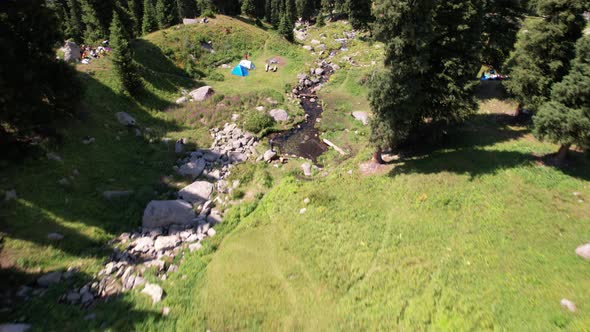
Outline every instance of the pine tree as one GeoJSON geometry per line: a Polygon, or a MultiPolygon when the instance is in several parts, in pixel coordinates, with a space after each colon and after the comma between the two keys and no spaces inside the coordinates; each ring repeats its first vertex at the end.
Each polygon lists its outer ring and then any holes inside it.
{"type": "Polygon", "coordinates": [[[0,55],[0,144],[13,140],[25,142],[32,142],[26,138],[35,133],[47,132],[47,128],[58,119],[74,113],[82,96],[82,87],[78,79],[78,74],[74,68],[60,60],[56,60],[54,46],[64,40],[54,13],[46,4],[44,0],[7,0],[0,2],[0,27],[3,50],[0,55]]]}
{"type": "Polygon", "coordinates": [[[314,4],[313,0],[297,0],[296,2],[297,12],[298,16],[302,18],[304,20],[310,20],[313,15],[314,11],[314,4]]]}
{"type": "Polygon", "coordinates": [[[476,110],[476,104],[472,91],[472,75],[480,67],[479,56],[481,45],[482,6],[480,1],[440,0],[419,1],[409,0],[385,0],[377,3],[375,31],[378,39],[386,43],[385,71],[373,80],[370,95],[370,102],[374,116],[371,126],[372,130],[371,140],[376,149],[374,159],[379,162],[382,148],[396,147],[410,139],[418,139],[418,135],[430,132],[436,135],[447,126],[461,122],[476,110]]]}
{"type": "Polygon", "coordinates": [[[561,145],[557,157],[557,162],[562,164],[571,145],[577,145],[586,149],[590,148],[590,36],[584,36],[577,41],[576,56],[572,62],[570,72],[558,83],[553,86],[550,101],[542,105],[538,113],[534,117],[534,133],[538,138],[556,143],[561,145]]]}
{"type": "Polygon", "coordinates": [[[176,24],[178,24],[179,19],[178,18],[178,10],[176,6],[176,1],[168,0],[156,0],[156,8],[155,6],[156,14],[156,18],[160,29],[164,29],[176,24]]]}
{"type": "Polygon", "coordinates": [[[135,36],[141,36],[143,31],[142,32],[142,28],[143,6],[141,0],[128,0],[128,8],[133,24],[133,30],[135,36]]]}
{"type": "Polygon", "coordinates": [[[113,17],[110,29],[110,43],[113,50],[110,57],[114,67],[123,89],[133,95],[137,93],[141,85],[137,70],[133,62],[133,50],[130,45],[128,40],[118,13],[114,10],[113,17]]]}
{"type": "Polygon", "coordinates": [[[85,43],[90,44],[94,44],[103,39],[106,33],[103,29],[97,12],[92,3],[88,0],[81,0],[82,20],[85,26],[84,35],[84,39],[85,43]]]}
{"type": "Polygon", "coordinates": [[[484,24],[484,32],[482,35],[484,39],[484,45],[482,62],[493,65],[495,68],[500,69],[508,57],[515,44],[517,34],[521,26],[521,21],[524,17],[525,7],[522,0],[485,0],[485,4],[484,11],[485,15],[484,24]]]}
{"type": "Polygon", "coordinates": [[[281,9],[282,11],[281,4],[282,4],[281,0],[271,0],[271,17],[270,22],[276,29],[279,25],[282,17],[281,9]]]}
{"type": "Polygon", "coordinates": [[[326,25],[325,21],[324,16],[323,10],[320,10],[318,13],[316,21],[316,25],[319,27],[322,27],[326,25]]]}
{"type": "Polygon", "coordinates": [[[154,6],[151,0],[144,0],[143,9],[142,30],[143,34],[147,34],[156,31],[158,27],[158,23],[156,19],[154,6]]]}
{"type": "Polygon", "coordinates": [[[192,18],[198,16],[197,3],[195,0],[177,0],[177,5],[180,19],[185,18],[192,18]]]}
{"type": "Polygon", "coordinates": [[[512,79],[505,82],[507,89],[518,99],[522,106],[534,112],[549,99],[552,85],[560,81],[568,73],[570,62],[575,55],[575,43],[582,34],[585,22],[582,16],[583,9],[579,1],[545,0],[538,5],[543,18],[534,20],[528,23],[526,33],[521,33],[518,37],[514,52],[509,56],[506,66],[512,79]]]}
{"type": "Polygon", "coordinates": [[[272,23],[272,6],[273,0],[266,0],[265,3],[265,19],[268,23],[272,23]]]}
{"type": "Polygon", "coordinates": [[[279,24],[278,31],[283,37],[289,41],[293,41],[294,37],[293,33],[294,25],[287,12],[285,11],[281,17],[280,23],[279,24]]]}
{"type": "Polygon", "coordinates": [[[255,17],[256,13],[256,9],[255,2],[254,0],[243,0],[241,8],[242,14],[243,14],[250,17],[255,17]]]}
{"type": "Polygon", "coordinates": [[[349,20],[354,29],[367,29],[369,25],[374,19],[371,12],[372,10],[372,0],[347,0],[346,7],[348,12],[349,20]]]}
{"type": "Polygon", "coordinates": [[[295,3],[295,0],[285,0],[285,13],[287,16],[288,21],[289,19],[289,24],[294,27],[294,24],[297,20],[297,11],[295,3]]]}
{"type": "Polygon", "coordinates": [[[71,38],[75,41],[79,43],[83,42],[83,33],[84,33],[82,21],[82,13],[81,9],[80,4],[77,0],[68,0],[67,2],[69,11],[68,22],[68,26],[67,37],[71,38]]]}

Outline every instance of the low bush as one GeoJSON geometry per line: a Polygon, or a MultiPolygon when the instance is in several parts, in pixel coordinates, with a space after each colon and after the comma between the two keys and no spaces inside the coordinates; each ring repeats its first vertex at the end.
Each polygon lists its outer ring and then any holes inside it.
{"type": "Polygon", "coordinates": [[[244,129],[248,131],[256,134],[260,133],[266,129],[271,128],[274,124],[274,119],[269,115],[265,113],[257,111],[249,111],[245,116],[244,125],[244,129]]]}

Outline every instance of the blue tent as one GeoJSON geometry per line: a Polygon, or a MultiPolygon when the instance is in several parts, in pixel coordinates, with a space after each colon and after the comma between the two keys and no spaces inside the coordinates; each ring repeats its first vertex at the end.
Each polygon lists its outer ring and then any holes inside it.
{"type": "Polygon", "coordinates": [[[232,70],[231,74],[242,77],[248,76],[249,75],[248,70],[244,67],[240,65],[238,65],[232,70]]]}

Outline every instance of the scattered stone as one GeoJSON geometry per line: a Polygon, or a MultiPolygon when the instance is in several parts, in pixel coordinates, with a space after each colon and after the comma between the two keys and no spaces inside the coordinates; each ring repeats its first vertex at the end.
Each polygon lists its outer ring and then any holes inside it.
{"type": "Polygon", "coordinates": [[[214,89],[210,86],[206,86],[199,88],[190,92],[189,94],[194,101],[203,101],[207,99],[214,94],[214,89]]]}
{"type": "Polygon", "coordinates": [[[147,283],[142,291],[142,293],[149,295],[152,299],[154,304],[160,302],[163,296],[163,290],[159,285],[147,283]]]}
{"type": "Polygon", "coordinates": [[[313,47],[309,45],[304,45],[303,48],[308,51],[313,51],[313,47]]]}
{"type": "Polygon", "coordinates": [[[215,229],[211,228],[209,230],[208,228],[207,235],[210,237],[212,237],[216,235],[216,233],[215,229]]]}
{"type": "Polygon", "coordinates": [[[37,279],[37,283],[42,287],[48,287],[55,284],[59,283],[61,281],[62,273],[58,271],[54,271],[46,274],[42,276],[37,279]]]}
{"type": "Polygon", "coordinates": [[[96,313],[91,313],[87,315],[82,318],[87,321],[91,320],[95,320],[97,316],[96,317],[96,313]]]}
{"type": "Polygon", "coordinates": [[[183,165],[179,168],[178,173],[184,176],[190,177],[194,179],[200,176],[203,172],[206,166],[206,163],[204,159],[197,159],[197,160],[193,162],[193,161],[187,163],[183,165]]]}
{"type": "Polygon", "coordinates": [[[310,203],[310,199],[309,198],[305,198],[304,201],[305,204],[309,204],[310,203]]]}
{"type": "Polygon", "coordinates": [[[192,205],[182,200],[171,200],[169,201],[151,201],[145,209],[142,222],[142,226],[146,228],[152,228],[163,227],[175,224],[190,224],[195,216],[192,205]]]}
{"type": "Polygon", "coordinates": [[[0,324],[0,332],[24,332],[29,330],[32,326],[29,324],[0,324]]]}
{"type": "Polygon", "coordinates": [[[277,157],[277,153],[275,151],[271,150],[267,150],[264,154],[264,158],[263,156],[265,162],[269,162],[275,160],[277,157]]]}
{"type": "Polygon", "coordinates": [[[356,111],[352,113],[352,115],[356,120],[361,121],[363,125],[368,125],[369,121],[368,114],[367,112],[360,111],[356,111]]]}
{"type": "Polygon", "coordinates": [[[209,182],[205,181],[196,181],[190,185],[180,190],[178,194],[179,198],[191,203],[196,204],[200,204],[208,201],[212,193],[213,189],[213,184],[209,182]]]}
{"type": "Polygon", "coordinates": [[[300,208],[300,214],[305,214],[306,212],[306,208],[302,208],[301,210],[300,208]]]}
{"type": "Polygon", "coordinates": [[[162,315],[164,316],[168,316],[170,312],[170,308],[168,307],[163,307],[162,311],[162,315]]]}
{"type": "Polygon", "coordinates": [[[57,233],[49,233],[47,236],[48,239],[52,241],[60,241],[65,237],[61,234],[57,233]]]}
{"type": "Polygon", "coordinates": [[[88,145],[93,143],[97,140],[93,137],[85,137],[82,141],[82,142],[84,145],[88,145]]]}
{"type": "Polygon", "coordinates": [[[277,122],[284,122],[288,120],[289,118],[288,114],[285,110],[279,109],[274,109],[270,111],[269,115],[277,122]]]}
{"type": "Polygon", "coordinates": [[[188,247],[190,252],[193,252],[201,249],[202,248],[202,244],[199,242],[191,244],[188,247]]]}
{"type": "Polygon", "coordinates": [[[587,260],[590,260],[590,243],[586,243],[588,244],[581,245],[578,247],[577,247],[575,251],[577,255],[587,260]]]}
{"type": "Polygon", "coordinates": [[[47,153],[47,155],[46,155],[49,160],[60,162],[63,162],[63,159],[58,155],[54,153],[47,153]]]}
{"type": "Polygon", "coordinates": [[[116,112],[116,117],[119,123],[123,125],[124,126],[131,127],[136,125],[136,121],[132,116],[125,112],[118,112],[117,114],[116,112]]]}
{"type": "Polygon", "coordinates": [[[188,97],[184,96],[179,98],[174,102],[177,104],[182,104],[187,102],[188,101],[188,97]]]}
{"type": "Polygon", "coordinates": [[[86,290],[86,291],[82,293],[81,298],[81,303],[83,304],[87,304],[93,301],[94,300],[94,296],[90,291],[86,290]]]}
{"type": "Polygon", "coordinates": [[[311,165],[309,163],[305,163],[301,166],[303,170],[305,176],[309,177],[312,176],[311,165]]]}
{"type": "Polygon", "coordinates": [[[201,20],[199,19],[183,18],[183,24],[185,25],[189,25],[201,23],[201,20]]]}
{"type": "Polygon", "coordinates": [[[577,309],[575,304],[571,301],[565,298],[560,301],[561,306],[567,309],[572,312],[576,312],[577,309]]]}
{"type": "Polygon", "coordinates": [[[17,194],[15,189],[13,189],[5,192],[5,201],[17,200],[17,194]]]}
{"type": "Polygon", "coordinates": [[[178,154],[182,154],[184,151],[185,140],[184,138],[180,138],[182,139],[177,140],[175,144],[175,153],[178,154]]]}
{"type": "Polygon", "coordinates": [[[156,239],[154,243],[154,248],[156,251],[160,251],[170,249],[172,249],[178,246],[181,242],[178,236],[173,235],[171,236],[161,236],[156,239]]]}
{"type": "MultiPolygon", "coordinates": [[[[150,237],[142,237],[137,239],[133,242],[131,246],[133,247],[132,251],[135,252],[140,252],[144,253],[147,252],[154,247],[154,242],[152,238],[150,237]]],[[[112,274],[112,268],[110,271],[111,271],[112,274]]],[[[109,274],[111,273],[106,273],[109,274]]]]}
{"type": "Polygon", "coordinates": [[[128,197],[134,194],[134,192],[132,191],[118,191],[112,190],[114,191],[104,191],[102,194],[105,199],[110,200],[120,199],[123,198],[128,197]]]}
{"type": "Polygon", "coordinates": [[[315,75],[316,75],[320,76],[324,74],[324,69],[322,68],[316,68],[315,71],[315,75]]]}

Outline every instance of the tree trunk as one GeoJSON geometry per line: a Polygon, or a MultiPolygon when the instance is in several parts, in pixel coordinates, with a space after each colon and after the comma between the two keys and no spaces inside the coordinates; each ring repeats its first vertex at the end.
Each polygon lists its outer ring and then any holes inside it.
{"type": "Polygon", "coordinates": [[[564,144],[562,145],[561,145],[555,159],[557,165],[563,165],[563,163],[564,163],[571,145],[569,144],[564,144]]]}
{"type": "Polygon", "coordinates": [[[373,161],[376,163],[380,164],[384,164],[384,162],[382,158],[382,151],[381,147],[378,147],[373,154],[373,161]]]}
{"type": "Polygon", "coordinates": [[[519,103],[516,110],[514,114],[514,118],[518,119],[520,117],[522,109],[522,105],[519,103]]]}

